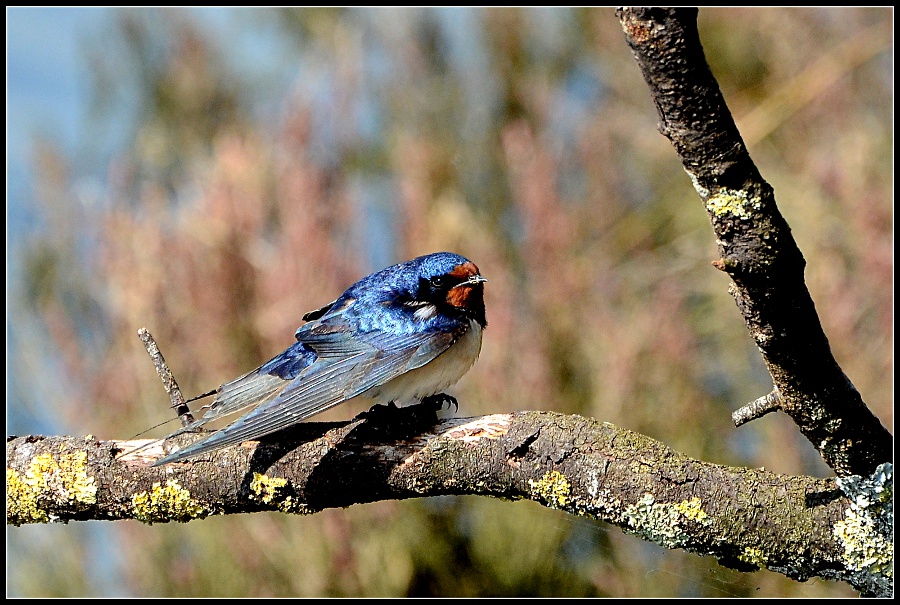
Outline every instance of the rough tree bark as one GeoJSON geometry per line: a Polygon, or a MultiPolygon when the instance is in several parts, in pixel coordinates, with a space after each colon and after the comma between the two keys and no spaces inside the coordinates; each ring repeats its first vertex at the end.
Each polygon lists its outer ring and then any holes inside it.
{"type": "MultiPolygon", "coordinates": [[[[570,513],[606,521],[661,545],[714,556],[724,565],[749,572],[763,566],[802,581],[813,576],[850,580],[864,592],[878,589],[858,579],[847,561],[846,543],[835,536],[834,528],[844,525],[849,500],[832,479],[780,475],[760,469],[734,468],[693,460],[648,437],[588,418],[544,412],[524,412],[438,422],[414,408],[403,408],[384,425],[362,418],[346,423],[304,423],[261,444],[251,442],[188,462],[150,469],[149,465],[162,454],[162,442],[131,456],[121,455],[145,442],[98,441],[92,438],[18,437],[7,444],[7,522],[12,524],[93,519],[135,519],[149,523],[200,519],[210,515],[271,510],[302,514],[371,501],[452,494],[486,495],[508,499],[529,499],[570,513]]],[[[187,435],[174,439],[182,446],[197,436],[187,435]]]]}
{"type": "Polygon", "coordinates": [[[714,230],[721,258],[713,264],[733,279],[730,290],[767,365],[775,387],[772,395],[761,399],[769,404],[756,407],[763,413],[779,408],[789,415],[838,476],[871,474],[879,464],[893,460],[893,437],[870,410],[834,358],[804,280],[805,261],[786,222],[777,207],[771,186],[765,182],[751,159],[703,53],[697,29],[697,9],[622,8],[617,11],[628,42],[647,83],[660,117],[659,131],[671,141],[706,208],[714,230]]]}

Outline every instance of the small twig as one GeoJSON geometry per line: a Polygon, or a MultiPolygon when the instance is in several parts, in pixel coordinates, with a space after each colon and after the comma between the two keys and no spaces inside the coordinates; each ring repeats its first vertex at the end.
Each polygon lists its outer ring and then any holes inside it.
{"type": "Polygon", "coordinates": [[[782,408],[782,397],[776,388],[771,392],[740,408],[732,413],[732,420],[737,428],[750,421],[782,408]]]}
{"type": "Polygon", "coordinates": [[[173,375],[171,371],[168,367],[155,341],[152,336],[146,328],[142,328],[138,330],[138,334],[153,362],[159,376],[172,403],[171,407],[174,408],[181,421],[183,427],[186,427],[195,421],[188,407],[173,375]]]}

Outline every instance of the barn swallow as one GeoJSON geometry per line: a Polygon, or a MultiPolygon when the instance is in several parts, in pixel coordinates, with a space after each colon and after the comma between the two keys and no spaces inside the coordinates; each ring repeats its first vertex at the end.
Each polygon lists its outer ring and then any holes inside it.
{"type": "Polygon", "coordinates": [[[483,296],[483,279],[476,264],[455,253],[442,252],[422,256],[381,270],[354,283],[336,300],[302,317],[307,322],[295,332],[296,343],[257,369],[220,386],[203,417],[168,437],[198,428],[212,420],[253,408],[229,425],[183,449],[155,461],[153,467],[175,462],[235,444],[261,438],[344,402],[361,400],[364,404],[456,401],[442,392],[468,372],[480,353],[483,331],[487,324],[483,296]]]}

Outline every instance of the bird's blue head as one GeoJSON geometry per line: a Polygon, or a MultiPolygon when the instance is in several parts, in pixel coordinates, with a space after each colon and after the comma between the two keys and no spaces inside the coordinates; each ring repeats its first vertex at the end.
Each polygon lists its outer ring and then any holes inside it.
{"type": "Polygon", "coordinates": [[[417,311],[422,318],[436,311],[455,317],[472,319],[479,322],[482,327],[486,326],[483,292],[483,284],[486,280],[480,275],[478,267],[468,259],[455,253],[441,252],[423,256],[389,267],[362,280],[358,285],[370,290],[374,285],[394,302],[417,311]]]}

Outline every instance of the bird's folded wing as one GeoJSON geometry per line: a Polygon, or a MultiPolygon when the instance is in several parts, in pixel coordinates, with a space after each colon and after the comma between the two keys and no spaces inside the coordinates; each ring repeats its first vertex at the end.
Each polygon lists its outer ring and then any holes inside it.
{"type": "MultiPolygon", "coordinates": [[[[412,330],[407,333],[380,331],[361,333],[346,329],[340,323],[332,321],[330,326],[325,322],[297,334],[298,340],[316,351],[318,358],[276,393],[266,395],[266,401],[231,424],[207,438],[156,462],[154,466],[176,461],[241,442],[256,439],[287,427],[365,392],[370,388],[384,384],[406,372],[434,360],[464,334],[467,326],[463,325],[451,332],[423,332],[412,330]]],[[[238,395],[256,390],[261,394],[267,393],[268,384],[277,384],[263,375],[255,376],[251,373],[221,387],[217,400],[222,402],[222,408],[237,411],[236,406],[229,404],[229,398],[248,400],[238,395]]]]}

